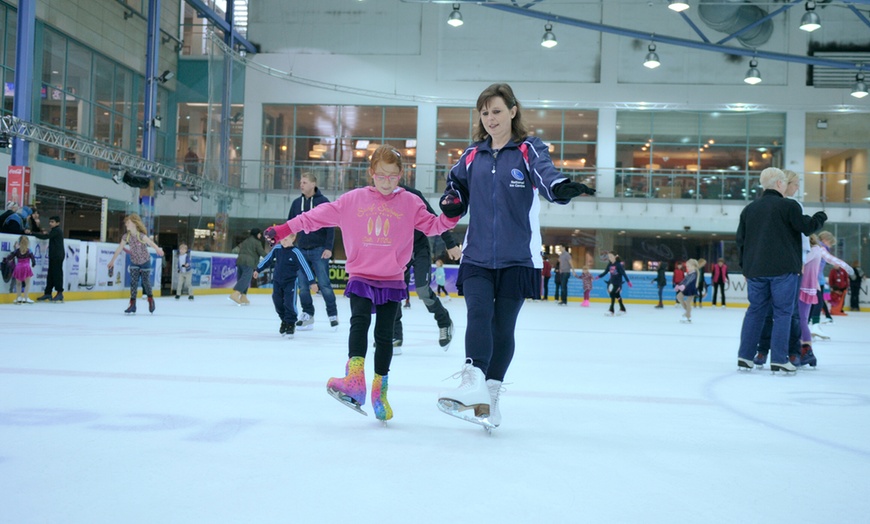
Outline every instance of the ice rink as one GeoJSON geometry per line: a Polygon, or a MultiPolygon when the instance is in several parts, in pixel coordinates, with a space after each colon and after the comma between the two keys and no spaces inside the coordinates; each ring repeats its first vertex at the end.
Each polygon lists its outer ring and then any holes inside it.
{"type": "MultiPolygon", "coordinates": [[[[71,301],[64,304],[0,305],[3,340],[0,362],[0,522],[5,523],[477,523],[862,523],[870,513],[870,313],[853,313],[823,327],[832,339],[814,344],[820,366],[784,378],[765,371],[737,372],[735,359],[744,308],[696,310],[692,325],[679,324],[680,310],[628,303],[627,316],[606,318],[605,304],[556,306],[553,302],[527,302],[520,316],[515,357],[502,398],[503,424],[490,436],[479,427],[442,414],[435,406],[438,392],[459,385],[449,377],[460,369],[464,357],[465,305],[461,298],[446,303],[457,329],[448,352],[438,346],[435,321],[415,296],[405,314],[404,353],[392,360],[389,397],[396,417],[385,427],[375,419],[367,398],[364,418],[325,394],[327,378],[342,375],[347,357],[348,301],[339,296],[339,331],[331,332],[318,296],[315,330],[282,339],[269,295],[251,295],[252,306],[238,308],[222,294],[188,299],[157,298],[157,311],[150,316],[142,299],[137,316],[123,316],[127,300],[71,301]]],[[[369,386],[373,377],[371,352],[366,367],[369,386]]]]}

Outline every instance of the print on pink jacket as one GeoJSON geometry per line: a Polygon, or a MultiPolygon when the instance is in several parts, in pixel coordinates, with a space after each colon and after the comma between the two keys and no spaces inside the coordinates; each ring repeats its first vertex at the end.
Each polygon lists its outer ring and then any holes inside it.
{"type": "Polygon", "coordinates": [[[333,202],[322,204],[289,220],[287,224],[293,232],[303,231],[307,232],[326,227],[339,227],[342,231],[342,239],[347,258],[346,269],[350,276],[380,281],[403,281],[405,267],[412,257],[414,229],[418,229],[428,236],[434,236],[454,227],[460,219],[432,215],[418,197],[399,188],[389,195],[383,195],[373,187],[364,187],[346,193],[333,202]]]}

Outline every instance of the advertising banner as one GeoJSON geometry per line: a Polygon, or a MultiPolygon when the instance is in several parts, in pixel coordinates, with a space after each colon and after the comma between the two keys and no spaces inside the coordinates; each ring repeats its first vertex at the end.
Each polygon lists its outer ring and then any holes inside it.
{"type": "Polygon", "coordinates": [[[31,168],[26,166],[9,166],[7,171],[6,184],[6,190],[7,200],[15,202],[20,206],[26,205],[30,205],[31,179],[31,168]]]}
{"type": "Polygon", "coordinates": [[[236,257],[213,255],[211,261],[212,268],[211,273],[211,288],[230,288],[234,286],[236,282],[236,257]]]}

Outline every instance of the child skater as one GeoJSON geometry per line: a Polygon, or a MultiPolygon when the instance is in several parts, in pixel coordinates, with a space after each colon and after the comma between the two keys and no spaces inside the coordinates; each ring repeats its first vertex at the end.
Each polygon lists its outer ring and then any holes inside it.
{"type": "Polygon", "coordinates": [[[680,301],[685,311],[680,321],[683,323],[691,323],[692,306],[694,297],[697,293],[697,282],[699,262],[695,259],[689,259],[685,264],[686,272],[683,279],[675,288],[678,291],[676,300],[680,301]]]}
{"type": "Polygon", "coordinates": [[[808,237],[811,247],[804,264],[800,285],[798,306],[801,334],[801,344],[800,365],[809,364],[812,368],[818,364],[812,349],[812,334],[808,322],[811,308],[818,302],[819,283],[817,276],[820,266],[826,262],[844,269],[848,272],[854,274],[854,270],[846,263],[830,254],[820,243],[819,239],[815,234],[808,237]]]}
{"type": "Polygon", "coordinates": [[[275,266],[272,279],[273,289],[272,297],[276,312],[281,320],[279,334],[293,338],[298,317],[296,307],[297,274],[300,270],[304,271],[307,280],[310,284],[310,292],[312,296],[317,294],[318,288],[312,271],[303,254],[298,248],[293,246],[297,234],[290,234],[282,239],[267,255],[259,264],[253,274],[255,280],[264,268],[275,266]]]}
{"type": "Polygon", "coordinates": [[[435,263],[436,266],[435,271],[435,278],[437,286],[436,294],[440,298],[442,290],[449,300],[450,296],[446,289],[446,276],[445,271],[442,260],[438,259],[435,263]]]}
{"type": "Polygon", "coordinates": [[[383,145],[372,154],[368,171],[374,185],[349,191],[333,202],[323,203],[283,224],[266,229],[266,238],[279,240],[299,230],[309,232],[325,227],[341,227],[347,261],[346,268],[349,277],[345,292],[350,301],[351,314],[346,377],[328,379],[327,390],[329,394],[352,409],[366,415],[360,408],[365,403],[366,387],[364,368],[369,328],[375,313],[374,336],[375,340],[374,379],[372,383],[371,400],[376,417],[384,422],[392,418],[393,412],[387,400],[388,374],[393,353],[392,340],[396,311],[408,295],[404,280],[405,263],[411,259],[415,228],[430,236],[437,235],[455,226],[459,219],[432,215],[419,197],[398,187],[403,173],[403,158],[393,146],[383,145]]]}
{"type": "Polygon", "coordinates": [[[151,272],[151,259],[147,248],[152,246],[160,257],[164,257],[164,252],[152,239],[147,236],[145,226],[138,214],[133,213],[127,216],[124,222],[127,232],[123,235],[120,243],[107,266],[112,271],[116,259],[124,248],[129,246],[130,262],[130,302],[125,314],[136,314],[136,297],[140,278],[144,294],[147,298],[150,313],[154,312],[156,306],[152,295],[151,272]]]}
{"type": "Polygon", "coordinates": [[[620,310],[618,315],[624,315],[626,310],[621,297],[621,292],[623,281],[627,283],[630,288],[632,285],[624,270],[620,257],[614,253],[607,254],[609,260],[608,264],[602,273],[593,279],[597,280],[609,274],[610,278],[608,286],[609,295],[611,300],[609,311],[605,316],[614,316],[614,310],[615,302],[618,301],[620,310]]]}
{"type": "Polygon", "coordinates": [[[29,248],[29,238],[23,235],[19,237],[18,248],[7,256],[7,263],[14,265],[12,276],[16,283],[14,284],[19,293],[14,302],[16,305],[24,303],[31,304],[35,302],[29,298],[29,292],[31,280],[33,273],[32,269],[36,264],[36,260],[34,255],[29,248]]]}
{"type": "Polygon", "coordinates": [[[177,277],[176,282],[176,292],[175,299],[179,300],[183,290],[186,287],[188,294],[190,300],[194,300],[192,285],[192,271],[191,256],[186,243],[180,243],[175,261],[177,277]]]}
{"type": "Polygon", "coordinates": [[[591,291],[593,287],[593,282],[594,278],[589,269],[589,265],[583,267],[581,274],[578,276],[575,271],[575,278],[579,278],[583,282],[583,287],[584,299],[580,307],[590,307],[590,299],[591,291]]]}

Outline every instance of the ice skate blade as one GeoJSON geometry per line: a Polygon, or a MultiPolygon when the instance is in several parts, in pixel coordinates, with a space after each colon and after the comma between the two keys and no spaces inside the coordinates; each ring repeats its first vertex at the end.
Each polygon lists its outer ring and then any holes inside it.
{"type": "Polygon", "coordinates": [[[486,415],[479,417],[469,412],[474,406],[467,407],[459,403],[449,399],[438,399],[438,406],[439,410],[446,414],[481,426],[489,432],[496,427],[488,419],[488,409],[486,415]]]}
{"type": "Polygon", "coordinates": [[[358,403],[348,396],[341,392],[337,390],[327,387],[328,394],[347,407],[361,414],[361,415],[368,416],[367,412],[363,411],[358,403]]]}

